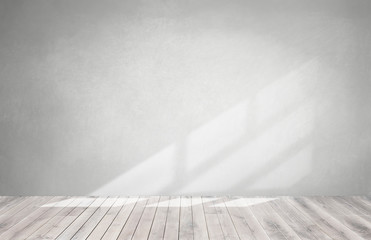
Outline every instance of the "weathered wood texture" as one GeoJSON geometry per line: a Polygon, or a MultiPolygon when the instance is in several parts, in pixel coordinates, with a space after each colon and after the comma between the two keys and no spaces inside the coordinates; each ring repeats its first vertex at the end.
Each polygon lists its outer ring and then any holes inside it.
{"type": "Polygon", "coordinates": [[[182,196],[116,197],[69,197],[65,196],[47,197],[14,197],[2,196],[0,200],[0,239],[126,239],[242,239],[251,240],[296,239],[300,240],[319,239],[353,240],[362,239],[371,239],[371,199],[365,196],[345,197],[288,197],[266,198],[182,196]]]}

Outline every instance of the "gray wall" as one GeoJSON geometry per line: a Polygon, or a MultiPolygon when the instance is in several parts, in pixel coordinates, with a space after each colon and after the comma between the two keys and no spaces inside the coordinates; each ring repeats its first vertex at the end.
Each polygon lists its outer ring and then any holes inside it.
{"type": "Polygon", "coordinates": [[[366,0],[320,1],[276,0],[250,1],[150,0],[142,1],[54,0],[0,0],[0,194],[62,195],[167,194],[309,195],[371,194],[371,27],[371,3],[366,0]]]}

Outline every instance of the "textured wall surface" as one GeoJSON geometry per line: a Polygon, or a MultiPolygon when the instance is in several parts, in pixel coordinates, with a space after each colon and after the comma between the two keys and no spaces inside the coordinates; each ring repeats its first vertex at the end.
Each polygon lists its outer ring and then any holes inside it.
{"type": "Polygon", "coordinates": [[[53,0],[0,0],[0,194],[62,195],[203,194],[272,195],[371,194],[371,5],[368,0],[323,0],[319,1],[283,0],[242,1],[200,0],[149,0],[143,1],[53,0]]]}

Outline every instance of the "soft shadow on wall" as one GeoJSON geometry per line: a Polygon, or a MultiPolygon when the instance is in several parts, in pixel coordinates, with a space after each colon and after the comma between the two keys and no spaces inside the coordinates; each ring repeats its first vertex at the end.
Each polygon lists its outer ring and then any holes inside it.
{"type": "Polygon", "coordinates": [[[232,194],[255,195],[362,194],[369,193],[370,170],[371,112],[368,108],[370,84],[370,32],[368,28],[370,4],[365,1],[325,1],[309,3],[302,1],[264,1],[258,4],[244,1],[223,2],[219,1],[147,1],[110,1],[103,5],[82,0],[58,2],[3,1],[0,12],[1,96],[0,141],[1,173],[0,194],[100,194],[232,194]]]}

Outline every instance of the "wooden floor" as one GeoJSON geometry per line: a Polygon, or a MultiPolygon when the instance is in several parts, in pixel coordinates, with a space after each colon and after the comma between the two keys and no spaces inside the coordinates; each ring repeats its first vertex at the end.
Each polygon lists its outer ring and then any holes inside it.
{"type": "Polygon", "coordinates": [[[108,240],[119,239],[249,239],[263,240],[268,239],[347,239],[351,240],[364,239],[371,239],[371,198],[361,196],[347,197],[287,197],[265,198],[223,197],[171,197],[167,196],[139,197],[57,197],[0,197],[0,239],[104,239],[108,240]]]}

